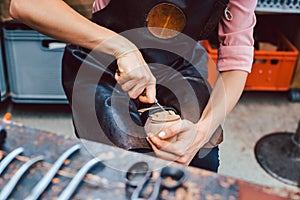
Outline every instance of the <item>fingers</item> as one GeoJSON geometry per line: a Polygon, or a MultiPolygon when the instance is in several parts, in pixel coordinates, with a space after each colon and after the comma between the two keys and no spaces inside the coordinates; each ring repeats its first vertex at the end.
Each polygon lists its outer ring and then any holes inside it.
{"type": "Polygon", "coordinates": [[[171,143],[162,141],[160,142],[157,141],[157,138],[153,137],[149,137],[148,140],[152,147],[157,157],[161,158],[165,160],[173,161],[184,165],[188,165],[191,161],[193,157],[190,154],[180,153],[176,147],[178,147],[177,143],[176,145],[175,145],[171,143]]]}
{"type": "Polygon", "coordinates": [[[148,139],[147,139],[150,144],[151,144],[152,148],[154,151],[157,157],[167,160],[174,161],[179,159],[180,158],[179,156],[169,152],[165,152],[157,148],[155,144],[151,141],[154,141],[152,140],[153,138],[148,137],[148,139]]]}
{"type": "Polygon", "coordinates": [[[156,95],[156,88],[155,84],[151,84],[147,86],[146,89],[146,95],[144,96],[145,95],[140,95],[139,98],[140,101],[144,103],[154,103],[156,95]]]}
{"type": "MultiPolygon", "coordinates": [[[[135,87],[136,84],[134,80],[130,80],[128,81],[123,83],[123,85],[120,84],[123,91],[127,92],[131,90],[135,87]]],[[[116,79],[119,84],[120,80],[119,82],[120,78],[121,80],[120,76],[116,76],[118,77],[116,79]]]]}
{"type": "Polygon", "coordinates": [[[198,134],[197,129],[197,125],[190,122],[186,120],[181,120],[180,122],[166,128],[161,132],[157,135],[149,137],[149,140],[155,148],[155,152],[158,157],[165,159],[170,160],[186,165],[190,163],[192,159],[199,149],[199,143],[197,139],[196,139],[198,134]],[[178,136],[176,142],[171,142],[166,139],[178,136]]]}
{"type": "MultiPolygon", "coordinates": [[[[123,85],[129,81],[131,81],[131,80],[136,82],[143,81],[143,79],[147,78],[149,78],[144,76],[148,74],[143,73],[144,70],[142,69],[137,68],[131,71],[127,71],[127,70],[123,72],[118,74],[118,73],[115,74],[115,78],[117,82],[121,85],[123,85]]],[[[150,80],[146,79],[147,82],[150,80]]]]}
{"type": "Polygon", "coordinates": [[[140,96],[143,92],[145,87],[144,84],[140,83],[139,83],[133,87],[129,92],[128,90],[128,94],[131,98],[135,99],[140,96]]]}
{"type": "Polygon", "coordinates": [[[156,89],[155,84],[151,85],[147,85],[147,84],[148,83],[143,80],[133,79],[131,79],[127,77],[120,77],[120,76],[116,74],[115,77],[116,81],[120,84],[123,91],[127,92],[131,99],[132,98],[134,99],[140,96],[139,100],[142,102],[147,103],[153,103],[155,98],[156,93],[156,89]],[[142,95],[144,90],[146,91],[145,93],[145,97],[144,95],[142,95]]]}
{"type": "Polygon", "coordinates": [[[181,156],[183,154],[181,150],[181,148],[179,148],[178,142],[173,143],[166,141],[168,140],[163,140],[159,138],[156,136],[153,136],[149,137],[149,139],[156,148],[165,152],[167,152],[173,154],[177,156],[181,156]]]}
{"type": "Polygon", "coordinates": [[[173,145],[178,143],[177,141],[174,143],[170,143],[167,139],[173,138],[173,137],[177,136],[185,130],[182,125],[183,125],[183,120],[181,120],[177,123],[167,127],[162,131],[156,135],[153,136],[149,138],[152,142],[157,148],[167,152],[169,152],[179,156],[182,155],[182,152],[178,145],[173,145]]]}
{"type": "Polygon", "coordinates": [[[155,146],[154,149],[153,149],[155,153],[156,156],[162,159],[176,162],[179,158],[180,160],[180,156],[175,155],[171,153],[159,150],[160,149],[155,149],[155,146]]]}
{"type": "Polygon", "coordinates": [[[158,137],[162,139],[168,139],[173,137],[177,135],[186,130],[184,124],[184,120],[179,120],[179,122],[170,126],[167,127],[162,131],[158,134],[158,137]]]}
{"type": "Polygon", "coordinates": [[[145,62],[142,56],[139,52],[134,51],[130,53],[126,54],[122,57],[118,58],[117,64],[118,62],[119,73],[116,73],[115,76],[116,81],[120,84],[122,89],[127,92],[130,97],[131,98],[135,99],[140,96],[139,101],[146,103],[154,103],[156,92],[156,79],[152,74],[149,68],[145,62]],[[146,92],[144,96],[141,96],[144,90],[146,92]]]}

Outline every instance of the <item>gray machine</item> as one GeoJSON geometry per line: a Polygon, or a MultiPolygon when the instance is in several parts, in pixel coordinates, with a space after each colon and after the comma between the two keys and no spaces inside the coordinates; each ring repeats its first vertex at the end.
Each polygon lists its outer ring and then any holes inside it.
{"type": "MultiPolygon", "coordinates": [[[[2,43],[0,39],[0,101],[4,101],[6,99],[7,95],[7,88],[5,76],[4,71],[4,66],[2,50],[2,43]]],[[[2,34],[1,31],[0,29],[0,34],[2,34]]]]}
{"type": "Polygon", "coordinates": [[[7,65],[8,82],[10,87],[10,94],[12,102],[21,103],[68,103],[62,87],[61,80],[61,61],[64,50],[65,43],[53,39],[46,36],[19,23],[13,22],[3,24],[3,33],[5,50],[5,54],[7,65]]]}

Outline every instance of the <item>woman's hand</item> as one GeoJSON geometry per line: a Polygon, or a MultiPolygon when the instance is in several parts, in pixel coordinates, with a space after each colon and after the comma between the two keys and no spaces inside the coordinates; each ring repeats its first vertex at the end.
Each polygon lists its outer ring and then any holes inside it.
{"type": "Polygon", "coordinates": [[[225,118],[231,111],[236,104],[243,90],[248,73],[244,71],[236,70],[226,72],[222,72],[216,82],[210,97],[209,101],[204,110],[199,121],[195,124],[187,120],[183,120],[179,123],[166,128],[159,135],[148,138],[157,156],[167,160],[172,160],[183,164],[188,165],[199,149],[203,147],[209,140],[219,125],[223,123],[225,118]],[[165,139],[175,136],[176,134],[178,137],[176,142],[170,143],[164,140],[165,139]]]}
{"type": "Polygon", "coordinates": [[[159,133],[158,135],[149,137],[148,139],[152,146],[155,152],[156,156],[163,159],[177,162],[182,164],[187,165],[191,162],[193,158],[202,146],[208,142],[211,136],[204,131],[206,129],[201,129],[200,124],[195,124],[187,120],[181,120],[180,122],[171,126],[165,128],[164,131],[159,133]],[[176,136],[177,134],[177,140],[173,143],[166,141],[166,139],[176,136]]]}
{"type": "Polygon", "coordinates": [[[115,76],[116,81],[120,84],[123,90],[128,92],[129,97],[135,99],[138,97],[141,102],[148,103],[153,103],[155,99],[156,93],[156,80],[143,58],[141,53],[137,50],[134,50],[127,53],[121,54],[123,55],[117,57],[117,61],[119,72],[115,76]]]}

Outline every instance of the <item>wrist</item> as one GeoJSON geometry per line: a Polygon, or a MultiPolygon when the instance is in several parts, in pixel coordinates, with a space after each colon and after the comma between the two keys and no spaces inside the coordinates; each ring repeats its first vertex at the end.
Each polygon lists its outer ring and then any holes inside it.
{"type": "Polygon", "coordinates": [[[131,52],[138,51],[137,47],[131,42],[126,38],[122,36],[117,34],[114,34],[112,35],[106,39],[105,39],[98,45],[98,49],[103,52],[109,54],[113,56],[117,59],[121,57],[126,54],[130,53],[131,52]]]}
{"type": "Polygon", "coordinates": [[[209,118],[202,118],[198,121],[197,126],[198,133],[197,133],[199,140],[203,141],[208,142],[209,140],[212,136],[217,127],[213,124],[211,119],[209,118]]]}

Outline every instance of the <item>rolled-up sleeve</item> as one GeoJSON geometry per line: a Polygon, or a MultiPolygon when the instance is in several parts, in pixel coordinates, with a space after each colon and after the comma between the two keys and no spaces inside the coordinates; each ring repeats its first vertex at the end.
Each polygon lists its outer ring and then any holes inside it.
{"type": "Polygon", "coordinates": [[[110,0],[95,0],[93,6],[93,10],[92,8],[93,13],[94,13],[104,8],[109,4],[110,0]]]}
{"type": "Polygon", "coordinates": [[[254,53],[254,45],[253,30],[256,23],[256,19],[254,11],[258,0],[230,0],[230,3],[228,5],[228,9],[231,13],[233,17],[231,21],[226,19],[224,15],[219,25],[219,36],[220,46],[218,51],[219,55],[218,56],[217,67],[219,71],[240,70],[246,71],[250,73],[251,71],[254,53]]]}

